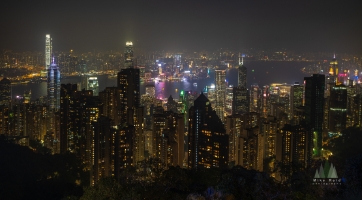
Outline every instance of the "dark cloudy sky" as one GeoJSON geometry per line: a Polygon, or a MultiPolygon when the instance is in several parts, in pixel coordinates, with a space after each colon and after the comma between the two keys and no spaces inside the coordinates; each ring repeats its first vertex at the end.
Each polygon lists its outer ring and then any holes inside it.
{"type": "Polygon", "coordinates": [[[311,1],[293,0],[187,0],[180,1],[166,0],[93,1],[69,0],[8,0],[0,2],[0,49],[10,49],[18,51],[42,51],[44,47],[44,37],[48,32],[53,37],[53,50],[66,50],[73,49],[77,51],[110,50],[122,50],[126,40],[132,40],[135,46],[157,50],[180,50],[184,49],[209,50],[220,48],[240,49],[245,48],[283,48],[299,51],[315,51],[362,53],[362,3],[357,0],[315,0],[311,1]]]}

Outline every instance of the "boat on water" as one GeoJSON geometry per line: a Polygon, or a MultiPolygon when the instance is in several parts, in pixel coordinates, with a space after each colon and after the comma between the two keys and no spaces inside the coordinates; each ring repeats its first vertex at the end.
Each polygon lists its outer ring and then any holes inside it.
{"type": "Polygon", "coordinates": [[[193,86],[197,87],[197,83],[193,83],[193,86]]]}

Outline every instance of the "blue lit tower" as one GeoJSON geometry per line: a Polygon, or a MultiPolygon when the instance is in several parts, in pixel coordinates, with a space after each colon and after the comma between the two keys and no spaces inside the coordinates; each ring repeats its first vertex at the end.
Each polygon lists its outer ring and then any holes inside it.
{"type": "Polygon", "coordinates": [[[304,77],[305,87],[305,116],[306,124],[310,132],[311,136],[312,137],[308,137],[313,141],[308,141],[309,144],[313,143],[313,156],[317,157],[321,156],[322,140],[323,123],[324,117],[324,98],[325,80],[325,76],[321,74],[314,74],[310,77],[304,77]]]}
{"type": "Polygon", "coordinates": [[[47,71],[47,96],[49,107],[49,109],[55,111],[59,110],[60,106],[60,72],[57,65],[54,63],[54,59],[53,57],[53,61],[47,71]]]}
{"type": "Polygon", "coordinates": [[[47,98],[48,104],[47,117],[47,130],[46,135],[44,139],[45,140],[47,141],[45,146],[48,148],[52,149],[53,154],[54,153],[60,153],[60,137],[58,129],[59,127],[57,124],[58,120],[56,120],[56,114],[57,112],[60,108],[60,91],[61,87],[60,82],[60,73],[58,67],[54,62],[54,57],[52,63],[49,67],[47,71],[47,98]]]}

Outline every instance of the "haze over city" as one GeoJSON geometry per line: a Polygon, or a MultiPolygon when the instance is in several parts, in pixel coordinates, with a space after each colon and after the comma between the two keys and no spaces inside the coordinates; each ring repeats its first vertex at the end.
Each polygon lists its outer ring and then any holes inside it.
{"type": "Polygon", "coordinates": [[[138,199],[213,200],[264,199],[323,199],[327,200],[362,199],[362,62],[362,4],[357,1],[245,0],[236,1],[206,0],[183,1],[139,0],[117,1],[36,1],[15,0],[1,2],[0,13],[0,140],[0,199],[25,199],[88,200],[111,199],[134,200],[138,199]]]}
{"type": "Polygon", "coordinates": [[[213,0],[183,1],[163,1],[159,0],[141,1],[47,1],[40,0],[36,1],[17,0],[3,2],[0,11],[0,24],[2,28],[0,40],[0,49],[10,49],[16,51],[43,51],[43,34],[51,34],[53,38],[57,38],[53,43],[55,51],[68,51],[73,48],[76,52],[86,52],[96,50],[122,50],[125,41],[133,41],[136,47],[151,50],[212,50],[220,48],[226,48],[237,50],[250,48],[271,49],[283,48],[294,51],[313,52],[321,51],[326,52],[362,53],[362,22],[361,5],[359,1],[344,1],[340,0],[322,1],[288,1],[284,0],[268,1],[217,1],[213,0]]]}

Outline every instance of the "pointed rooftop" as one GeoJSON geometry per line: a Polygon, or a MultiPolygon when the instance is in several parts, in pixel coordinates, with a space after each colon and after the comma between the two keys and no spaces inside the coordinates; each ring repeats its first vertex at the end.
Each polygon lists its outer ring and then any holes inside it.
{"type": "Polygon", "coordinates": [[[199,102],[205,102],[209,101],[207,97],[203,94],[203,91],[195,101],[196,103],[196,101],[199,102]]]}

